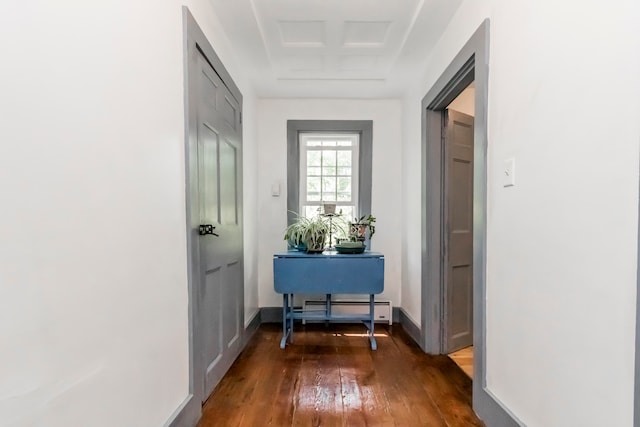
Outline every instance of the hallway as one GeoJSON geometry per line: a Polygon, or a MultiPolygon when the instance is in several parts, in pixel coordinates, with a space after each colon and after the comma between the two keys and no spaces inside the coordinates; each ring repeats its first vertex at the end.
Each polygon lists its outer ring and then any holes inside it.
{"type": "Polygon", "coordinates": [[[379,348],[376,352],[370,350],[361,325],[309,325],[299,328],[292,345],[281,351],[278,345],[281,333],[280,324],[264,324],[260,328],[205,405],[199,427],[230,426],[366,426],[483,426],[471,409],[471,381],[448,357],[425,355],[399,327],[381,327],[376,334],[379,348]]]}

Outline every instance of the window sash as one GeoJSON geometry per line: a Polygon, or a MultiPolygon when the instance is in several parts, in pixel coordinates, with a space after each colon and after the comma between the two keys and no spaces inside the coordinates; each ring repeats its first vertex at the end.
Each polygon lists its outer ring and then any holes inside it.
{"type": "MultiPolygon", "coordinates": [[[[304,216],[306,206],[320,206],[324,203],[336,204],[338,211],[340,206],[352,206],[354,216],[358,215],[359,163],[359,133],[308,133],[304,132],[299,135],[300,182],[299,193],[300,206],[299,213],[304,216]],[[319,169],[312,175],[308,175],[307,152],[336,152],[336,157],[339,152],[351,152],[351,158],[351,174],[338,173],[340,167],[336,159],[334,174],[325,174],[324,168],[334,166],[324,166],[322,158],[319,166],[311,166],[319,169]],[[351,201],[327,200],[324,194],[322,177],[331,177],[336,179],[336,188],[338,178],[343,177],[351,178],[351,201]],[[309,194],[307,190],[308,177],[320,178],[320,187],[318,192],[321,200],[309,200],[309,194]],[[340,141],[344,144],[349,143],[352,145],[318,145],[308,146],[309,142],[328,141],[340,141]]],[[[333,192],[333,198],[337,199],[339,192],[337,188],[333,192]]]]}

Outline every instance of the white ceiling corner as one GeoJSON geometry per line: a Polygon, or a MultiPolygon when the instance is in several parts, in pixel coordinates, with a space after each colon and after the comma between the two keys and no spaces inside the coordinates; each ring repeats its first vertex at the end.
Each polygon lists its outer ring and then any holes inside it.
{"type": "Polygon", "coordinates": [[[268,97],[400,97],[409,76],[414,76],[421,72],[427,56],[463,0],[233,0],[210,0],[234,49],[241,66],[256,89],[258,96],[268,97]]]}

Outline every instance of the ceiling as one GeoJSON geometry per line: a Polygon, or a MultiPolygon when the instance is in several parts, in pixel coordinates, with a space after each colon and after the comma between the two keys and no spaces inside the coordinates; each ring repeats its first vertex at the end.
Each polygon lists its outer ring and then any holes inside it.
{"type": "Polygon", "coordinates": [[[210,0],[236,55],[236,59],[247,75],[260,97],[320,97],[365,98],[396,97],[401,95],[407,83],[417,78],[423,70],[429,53],[463,0],[210,0]]]}

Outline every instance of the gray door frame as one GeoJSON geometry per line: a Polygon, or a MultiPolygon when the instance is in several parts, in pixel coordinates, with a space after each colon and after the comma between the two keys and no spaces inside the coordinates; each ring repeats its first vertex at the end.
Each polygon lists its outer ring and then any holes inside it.
{"type": "Polygon", "coordinates": [[[492,426],[519,426],[519,421],[487,390],[486,377],[486,246],[487,178],[487,130],[489,51],[489,19],[482,23],[427,93],[421,103],[422,119],[422,175],[421,179],[422,195],[422,266],[421,345],[425,352],[441,354],[444,304],[443,295],[443,268],[441,250],[443,241],[442,156],[443,110],[475,79],[474,175],[474,189],[473,272],[474,288],[473,292],[474,356],[473,408],[486,424],[492,426]]]}
{"type": "Polygon", "coordinates": [[[638,226],[637,275],[636,313],[636,324],[635,347],[635,361],[634,384],[634,427],[640,427],[640,195],[639,197],[638,226]]]}
{"type": "Polygon", "coordinates": [[[198,230],[191,225],[199,222],[192,217],[200,213],[192,211],[192,199],[198,197],[197,180],[192,178],[198,174],[197,154],[197,109],[198,95],[194,75],[197,71],[190,63],[190,53],[197,49],[202,53],[242,108],[242,94],[187,7],[182,6],[183,24],[184,99],[185,111],[185,169],[187,265],[188,273],[188,318],[189,340],[189,394],[169,419],[165,425],[169,427],[180,426],[194,426],[200,418],[202,410],[201,403],[204,399],[204,378],[202,374],[204,366],[202,342],[197,339],[202,330],[198,320],[198,284],[200,280],[200,247],[198,230]]]}

